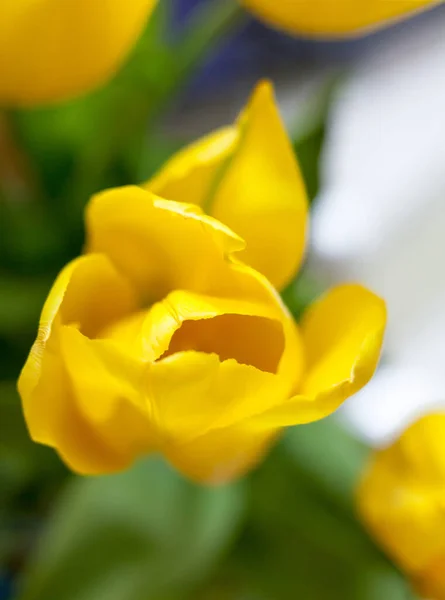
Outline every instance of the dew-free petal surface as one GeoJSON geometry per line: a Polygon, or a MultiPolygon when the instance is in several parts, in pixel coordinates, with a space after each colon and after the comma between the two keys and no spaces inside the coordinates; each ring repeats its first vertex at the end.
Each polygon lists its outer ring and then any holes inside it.
{"type": "Polygon", "coordinates": [[[306,245],[306,237],[308,202],[304,182],[291,144],[280,116],[271,83],[264,81],[258,85],[238,122],[240,137],[235,153],[228,163],[209,208],[210,214],[227,225],[246,241],[246,249],[239,254],[241,259],[265,275],[278,290],[286,286],[296,274],[301,263],[306,245]]]}
{"type": "Polygon", "coordinates": [[[311,37],[334,38],[356,34],[381,27],[437,4],[439,0],[370,0],[366,2],[359,2],[355,0],[282,0],[278,1],[270,0],[241,0],[244,6],[267,23],[291,33],[307,35],[311,37]]]}
{"type": "Polygon", "coordinates": [[[90,90],[106,82],[117,70],[124,61],[140,35],[151,12],[158,0],[102,0],[98,1],[84,0],[3,0],[0,4],[0,104],[27,105],[60,101],[90,90]]]}
{"type": "Polygon", "coordinates": [[[286,426],[307,423],[326,417],[333,412],[350,396],[366,385],[376,369],[380,355],[386,321],[386,310],[384,301],[361,285],[347,284],[333,288],[311,306],[302,319],[301,330],[306,362],[306,371],[298,395],[258,417],[258,424],[262,427],[286,426]]]}

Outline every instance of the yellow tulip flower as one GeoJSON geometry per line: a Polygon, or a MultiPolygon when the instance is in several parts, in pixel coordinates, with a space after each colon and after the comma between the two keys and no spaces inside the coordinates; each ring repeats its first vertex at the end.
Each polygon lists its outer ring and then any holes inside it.
{"type": "Polygon", "coordinates": [[[245,249],[244,241],[217,220],[204,215],[199,207],[165,200],[137,186],[109,190],[94,197],[87,208],[87,253],[69,264],[58,277],[43,308],[38,336],[18,382],[25,416],[33,440],[54,447],[73,470],[86,474],[113,472],[124,468],[141,455],[158,451],[188,477],[201,482],[224,482],[240,475],[259,461],[283,427],[313,421],[328,415],[369,380],[377,364],[385,322],[385,303],[364,288],[353,284],[335,288],[310,309],[298,328],[268,279],[236,258],[245,249]]]}
{"type": "Polygon", "coordinates": [[[257,86],[248,105],[235,124],[216,131],[182,150],[171,158],[161,170],[145,187],[165,198],[197,205],[232,229],[247,242],[247,247],[238,255],[242,260],[261,272],[280,290],[292,280],[301,263],[305,249],[308,203],[305,187],[293,149],[282,122],[276,105],[272,85],[268,82],[262,82],[257,86]]]}
{"type": "Polygon", "coordinates": [[[157,0],[1,0],[0,5],[0,104],[27,105],[59,101],[93,89],[110,79],[125,59],[137,40],[157,0]]]}
{"type": "Polygon", "coordinates": [[[314,37],[334,38],[366,32],[390,24],[399,19],[405,18],[417,12],[439,3],[441,0],[369,0],[365,2],[357,0],[240,0],[244,6],[265,22],[289,32],[314,37]]]}
{"type": "Polygon", "coordinates": [[[416,588],[423,597],[433,600],[445,600],[445,414],[432,414],[423,417],[407,429],[392,446],[376,453],[358,490],[358,507],[363,519],[377,539],[399,565],[411,578],[416,588]]]}

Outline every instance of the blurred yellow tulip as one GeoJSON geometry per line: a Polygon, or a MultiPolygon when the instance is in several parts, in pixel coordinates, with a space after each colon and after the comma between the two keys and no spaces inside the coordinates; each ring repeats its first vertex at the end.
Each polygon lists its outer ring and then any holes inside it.
{"type": "Polygon", "coordinates": [[[411,578],[416,588],[423,597],[433,600],[445,600],[445,414],[432,414],[423,417],[407,429],[392,446],[376,453],[358,490],[358,507],[363,519],[377,539],[395,561],[411,578]]]}
{"type": "Polygon", "coordinates": [[[238,255],[242,260],[261,272],[280,290],[292,280],[299,268],[304,254],[306,239],[308,200],[303,180],[292,146],[280,117],[271,84],[265,81],[258,85],[245,109],[235,124],[216,131],[187,147],[171,158],[160,171],[145,187],[164,198],[199,205],[208,213],[228,226],[246,241],[247,247],[238,255]]]}
{"type": "Polygon", "coordinates": [[[370,31],[389,24],[398,19],[405,18],[419,11],[440,3],[440,0],[369,0],[365,2],[358,0],[241,0],[242,4],[260,18],[271,25],[292,33],[315,37],[335,38],[370,31]]]}
{"type": "Polygon", "coordinates": [[[88,91],[106,82],[119,68],[136,42],[157,0],[1,0],[0,5],[0,104],[13,105],[29,105],[60,101],[88,91]]]}
{"type": "Polygon", "coordinates": [[[54,447],[73,470],[87,474],[112,472],[126,467],[139,456],[158,451],[182,472],[196,481],[219,483],[238,477],[258,462],[283,427],[317,420],[332,412],[370,379],[378,360],[386,318],[384,302],[357,284],[338,287],[313,304],[298,327],[265,277],[235,258],[245,247],[243,240],[215,219],[204,215],[198,206],[164,200],[137,186],[104,191],[92,199],[87,210],[87,253],[69,264],[58,277],[43,308],[38,336],[20,377],[19,388],[29,429],[33,440],[54,447]]]}

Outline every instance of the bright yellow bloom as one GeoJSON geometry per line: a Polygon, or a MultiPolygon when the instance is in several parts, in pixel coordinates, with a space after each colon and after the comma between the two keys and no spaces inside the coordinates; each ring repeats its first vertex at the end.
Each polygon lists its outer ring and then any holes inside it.
{"type": "Polygon", "coordinates": [[[205,215],[196,206],[164,200],[139,187],[128,187],[107,191],[93,198],[87,210],[87,254],[73,261],[60,274],[42,311],[39,334],[18,382],[26,419],[33,440],[55,447],[66,462],[77,472],[89,474],[111,472],[124,468],[140,455],[159,451],[184,474],[198,481],[221,482],[237,477],[259,461],[282,427],[317,420],[329,414],[370,379],[377,363],[385,324],[384,302],[357,284],[338,287],[313,305],[298,329],[268,279],[236,259],[245,242],[220,222],[205,215]]]}
{"type": "Polygon", "coordinates": [[[293,33],[316,37],[332,38],[361,33],[387,25],[396,20],[409,16],[414,13],[440,2],[440,0],[369,0],[365,2],[358,0],[240,0],[245,6],[260,18],[274,26],[293,33]]]}
{"type": "Polygon", "coordinates": [[[292,280],[301,263],[305,248],[308,202],[304,184],[295,155],[280,117],[275,101],[272,86],[267,82],[261,82],[257,87],[248,105],[234,125],[218,130],[181,151],[170,159],[161,170],[145,187],[164,198],[199,205],[208,213],[228,226],[247,242],[246,249],[239,254],[239,258],[264,274],[277,289],[281,289],[292,280]]]}
{"type": "Polygon", "coordinates": [[[62,100],[90,90],[110,79],[122,63],[137,40],[157,0],[0,0],[0,104],[28,105],[62,100]]]}
{"type": "Polygon", "coordinates": [[[415,586],[424,597],[433,600],[445,600],[445,414],[432,414],[423,417],[407,429],[400,438],[390,448],[377,452],[360,485],[358,496],[358,506],[363,519],[377,539],[399,565],[412,579],[415,586]]]}

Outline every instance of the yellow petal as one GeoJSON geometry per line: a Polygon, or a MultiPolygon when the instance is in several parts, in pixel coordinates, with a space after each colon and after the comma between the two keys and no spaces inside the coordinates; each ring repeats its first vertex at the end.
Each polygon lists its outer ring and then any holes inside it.
{"type": "Polygon", "coordinates": [[[88,251],[105,253],[122,273],[135,285],[148,305],[162,299],[173,290],[180,289],[219,296],[258,300],[278,305],[279,300],[268,282],[258,273],[233,259],[230,254],[244,248],[244,242],[229,229],[216,220],[201,213],[199,207],[163,200],[138,187],[124,187],[102,193],[93,198],[87,210],[88,251]]]}
{"type": "Polygon", "coordinates": [[[233,358],[239,362],[252,365],[269,372],[276,372],[284,350],[285,338],[280,316],[273,306],[229,298],[219,298],[195,294],[184,291],[174,291],[163,301],[154,305],[149,312],[143,328],[145,343],[157,348],[155,359],[165,355],[186,350],[193,350],[218,354],[222,360],[233,358]]]}
{"type": "Polygon", "coordinates": [[[98,1],[84,0],[3,0],[0,4],[0,103],[5,104],[15,104],[24,105],[57,101],[88,91],[110,79],[124,61],[137,40],[157,0],[102,0],[98,1]]]}
{"type": "Polygon", "coordinates": [[[146,183],[144,187],[159,196],[170,200],[203,206],[210,197],[215,181],[222,166],[235,149],[239,138],[239,130],[235,127],[227,127],[216,131],[188,146],[176,154],[167,162],[153,179],[146,183]]]}
{"type": "Polygon", "coordinates": [[[118,274],[104,255],[89,255],[73,261],[59,275],[42,310],[38,336],[20,376],[18,386],[22,401],[27,425],[34,440],[55,447],[65,459],[75,470],[83,472],[107,472],[113,464],[123,466],[123,459],[91,425],[82,414],[76,401],[71,381],[61,354],[60,344],[61,332],[67,325],[78,328],[86,335],[93,337],[116,319],[121,318],[135,309],[136,305],[135,295],[127,282],[118,274]]]}
{"type": "Polygon", "coordinates": [[[53,334],[41,357],[39,376],[31,392],[27,394],[21,389],[26,421],[32,438],[36,441],[54,447],[72,470],[84,474],[94,474],[112,472],[125,468],[137,457],[150,451],[154,444],[154,436],[150,421],[150,406],[144,394],[144,365],[132,361],[109,342],[88,339],[72,326],[61,326],[53,334]]]}
{"type": "Polygon", "coordinates": [[[294,153],[278,111],[271,84],[263,81],[257,87],[248,105],[236,125],[219,130],[186,148],[173,157],[145,187],[166,198],[200,205],[210,214],[227,225],[247,242],[247,248],[240,254],[240,258],[265,275],[279,289],[283,288],[297,272],[305,250],[308,202],[304,184],[294,153]]]}
{"type": "Polygon", "coordinates": [[[386,310],[384,302],[370,291],[358,285],[350,284],[334,288],[309,308],[301,324],[301,331],[307,364],[306,371],[299,394],[278,407],[266,412],[258,417],[258,425],[262,427],[286,426],[306,423],[323,418],[337,409],[343,401],[363,387],[370,380],[377,366],[381,350],[386,320],[386,310]]]}
{"type": "Polygon", "coordinates": [[[253,430],[247,425],[237,425],[239,426],[214,430],[200,437],[180,445],[172,445],[165,448],[164,452],[169,461],[180,471],[189,478],[200,483],[211,484],[221,484],[232,481],[246,473],[262,460],[271,445],[278,436],[280,432],[261,432],[253,430]]]}
{"type": "Polygon", "coordinates": [[[407,17],[416,12],[439,3],[439,0],[370,0],[366,2],[359,2],[355,0],[303,0],[299,1],[291,0],[240,0],[244,5],[256,15],[267,23],[287,31],[298,34],[304,34],[315,37],[335,38],[356,33],[390,24],[395,20],[407,17]]]}
{"type": "Polygon", "coordinates": [[[154,413],[160,435],[181,439],[199,436],[209,429],[241,421],[249,416],[283,401],[290,395],[297,386],[303,367],[301,342],[295,329],[289,331],[285,312],[281,315],[275,311],[275,307],[230,299],[209,297],[177,290],[147,311],[136,328],[132,318],[119,323],[103,334],[140,360],[157,362],[147,366],[148,385],[150,389],[154,413]]]}
{"type": "Polygon", "coordinates": [[[87,474],[103,473],[126,467],[125,460],[99,435],[97,430],[85,418],[79,410],[61,355],[56,334],[52,336],[39,361],[39,372],[31,389],[24,385],[23,374],[19,382],[19,388],[22,398],[25,418],[31,437],[35,441],[55,448],[67,464],[76,472],[87,474]]]}
{"type": "Polygon", "coordinates": [[[445,484],[445,453],[443,441],[445,434],[445,414],[430,414],[421,418],[407,429],[391,446],[376,453],[365,473],[358,489],[357,500],[360,515],[373,534],[399,566],[412,578],[424,597],[440,599],[445,597],[445,520],[444,513],[445,503],[443,491],[445,484]]]}
{"type": "Polygon", "coordinates": [[[278,290],[286,286],[295,275],[301,263],[305,251],[308,202],[304,184],[295,155],[276,106],[272,86],[267,82],[262,82],[257,87],[239,122],[241,136],[236,152],[230,161],[216,190],[210,209],[212,215],[227,225],[246,240],[246,249],[240,253],[240,258],[265,275],[278,290]]]}
{"type": "Polygon", "coordinates": [[[116,345],[107,340],[90,340],[73,327],[62,327],[60,331],[60,350],[71,385],[75,402],[81,414],[120,459],[120,463],[130,464],[135,458],[148,452],[154,444],[154,436],[150,421],[151,408],[145,390],[145,365],[129,356],[116,345]]]}
{"type": "Polygon", "coordinates": [[[75,324],[86,336],[93,337],[114,321],[120,319],[135,310],[137,306],[136,296],[129,284],[115,269],[104,255],[89,255],[74,260],[63,269],[52,287],[41,313],[38,335],[19,379],[19,390],[25,403],[40,375],[41,361],[45,348],[54,328],[63,324],[75,324]]]}
{"type": "Polygon", "coordinates": [[[288,383],[274,374],[262,371],[252,366],[241,364],[232,359],[221,361],[217,355],[192,351],[176,353],[150,365],[148,384],[155,412],[155,419],[164,440],[162,448],[164,452],[170,447],[190,441],[208,432],[224,427],[230,428],[262,407],[285,401],[288,383]]]}

